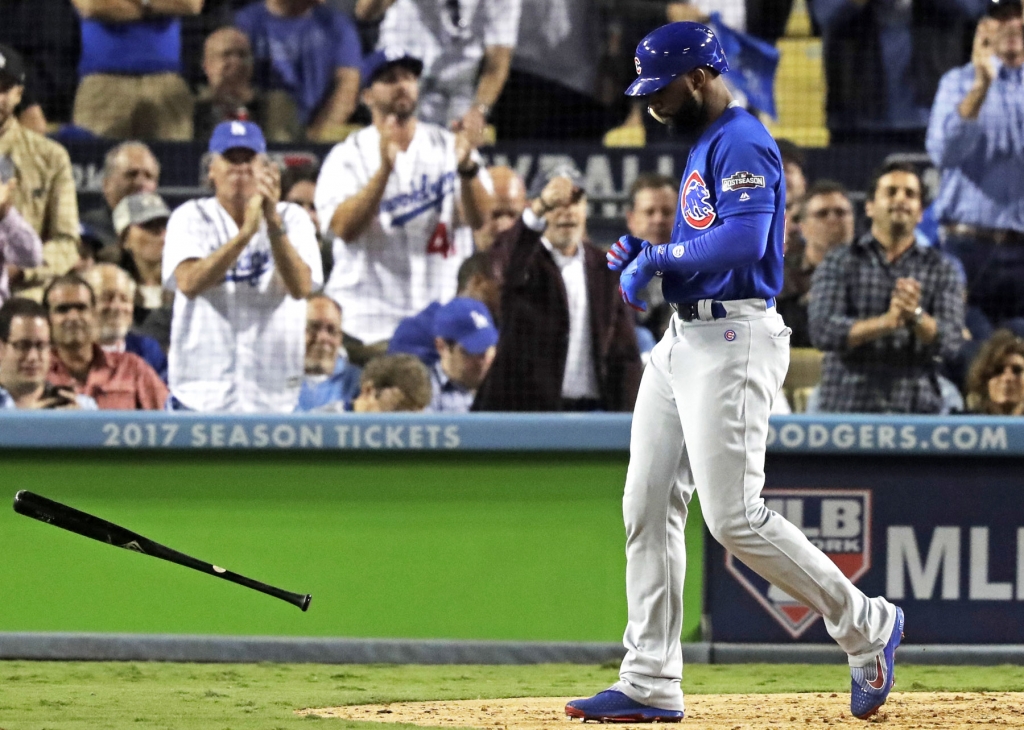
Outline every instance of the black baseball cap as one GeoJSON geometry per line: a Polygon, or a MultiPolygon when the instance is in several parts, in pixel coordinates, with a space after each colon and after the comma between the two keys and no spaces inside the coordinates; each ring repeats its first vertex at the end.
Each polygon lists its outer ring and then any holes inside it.
{"type": "Polygon", "coordinates": [[[25,81],[25,72],[23,60],[20,54],[8,45],[0,43],[0,78],[5,78],[9,80],[13,80],[14,85],[24,85],[25,81]]]}
{"type": "Polygon", "coordinates": [[[989,0],[986,11],[987,15],[998,19],[1002,19],[1022,15],[1022,4],[1021,0],[989,0]]]}

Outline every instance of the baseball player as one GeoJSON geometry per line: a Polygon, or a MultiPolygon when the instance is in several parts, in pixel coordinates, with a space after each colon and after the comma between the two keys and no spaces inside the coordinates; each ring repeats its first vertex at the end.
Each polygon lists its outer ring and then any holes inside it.
{"type": "Polygon", "coordinates": [[[323,164],[315,192],[315,203],[324,234],[334,234],[334,267],[324,291],[339,303],[345,314],[345,332],[370,347],[389,339],[400,321],[436,301],[444,302],[456,295],[458,267],[473,251],[472,228],[482,225],[490,209],[490,181],[472,139],[464,132],[457,134],[436,125],[416,120],[414,115],[419,95],[418,78],[424,64],[401,49],[389,48],[373,53],[363,61],[364,100],[371,109],[373,122],[332,149],[323,164]]]}
{"type": "Polygon", "coordinates": [[[651,116],[697,138],[684,169],[671,242],[657,245],[624,235],[608,254],[609,268],[621,270],[620,291],[626,302],[643,311],[645,304],[636,296],[653,277],[660,275],[665,299],[676,309],[665,336],[654,349],[641,382],[632,424],[631,451],[623,503],[626,532],[628,620],[619,683],[593,697],[568,703],[567,716],[600,721],[679,721],[683,716],[681,629],[687,505],[696,488],[709,532],[732,553],[782,591],[822,614],[828,631],[849,656],[852,678],[851,710],[856,717],[869,718],[885,701],[893,684],[894,654],[903,633],[903,611],[881,598],[868,598],[796,527],[766,507],[761,497],[769,414],[788,368],[790,331],[775,310],[774,299],[782,284],[785,189],[782,163],[777,146],[761,123],[734,102],[721,77],[729,68],[717,38],[708,27],[688,21],[659,27],[640,42],[635,59],[638,77],[625,93],[646,98],[651,116]]]}

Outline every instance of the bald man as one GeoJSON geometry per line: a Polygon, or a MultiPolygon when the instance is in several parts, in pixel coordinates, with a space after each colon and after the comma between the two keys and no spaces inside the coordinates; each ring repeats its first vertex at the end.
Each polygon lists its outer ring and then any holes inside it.
{"type": "Polygon", "coordinates": [[[136,292],[136,284],[126,271],[113,264],[102,263],[89,268],[82,275],[92,288],[96,299],[97,344],[106,352],[128,352],[136,354],[148,363],[166,383],[167,377],[167,358],[157,341],[151,337],[129,331],[132,325],[136,292]]]}
{"type": "Polygon", "coordinates": [[[268,123],[268,106],[263,96],[253,85],[253,56],[249,38],[240,30],[233,27],[223,27],[210,34],[204,43],[203,70],[209,85],[200,91],[194,110],[195,139],[202,141],[208,140],[215,126],[224,120],[247,119],[260,125],[269,141],[293,141],[298,131],[298,118],[287,119],[287,114],[277,125],[268,123]]]}
{"type": "Polygon", "coordinates": [[[521,215],[527,203],[524,180],[509,166],[491,166],[489,170],[494,188],[494,192],[490,217],[481,228],[473,232],[477,250],[486,251],[490,249],[495,239],[499,234],[512,228],[521,215]]]}

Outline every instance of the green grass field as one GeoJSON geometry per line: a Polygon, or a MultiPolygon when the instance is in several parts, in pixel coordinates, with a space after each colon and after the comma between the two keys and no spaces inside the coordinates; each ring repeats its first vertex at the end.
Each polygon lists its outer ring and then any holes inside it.
{"type": "MultiPolygon", "coordinates": [[[[142,730],[146,729],[203,730],[272,730],[309,727],[314,722],[328,728],[381,729],[375,724],[298,717],[293,711],[302,708],[399,701],[545,696],[586,696],[614,682],[618,667],[557,665],[493,666],[246,665],[50,662],[0,662],[0,727],[4,730],[142,730]]],[[[847,692],[850,682],[844,665],[690,665],[685,670],[684,685],[687,693],[847,692]]],[[[912,691],[1024,691],[1024,667],[946,667],[900,666],[900,689],[912,691]]]]}

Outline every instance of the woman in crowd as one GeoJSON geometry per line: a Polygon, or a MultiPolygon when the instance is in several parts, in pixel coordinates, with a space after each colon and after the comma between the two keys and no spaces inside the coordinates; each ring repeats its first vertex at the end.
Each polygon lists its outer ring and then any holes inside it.
{"type": "Polygon", "coordinates": [[[968,377],[967,407],[970,412],[989,415],[1024,415],[1024,340],[1008,330],[1003,329],[997,331],[983,346],[971,367],[968,377]]]}

